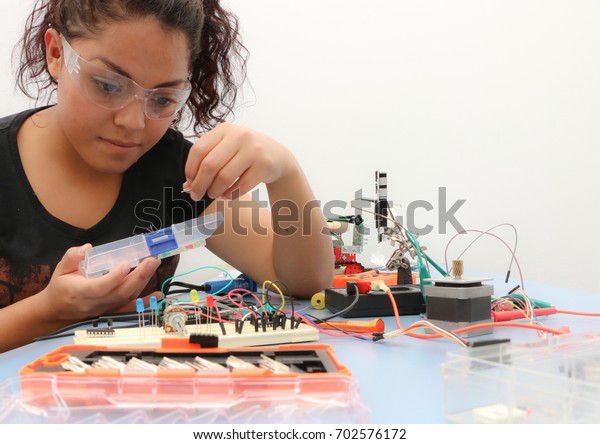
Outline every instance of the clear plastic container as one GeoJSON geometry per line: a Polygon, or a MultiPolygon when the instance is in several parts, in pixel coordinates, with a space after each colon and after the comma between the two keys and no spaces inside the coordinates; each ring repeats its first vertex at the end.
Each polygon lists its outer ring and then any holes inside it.
{"type": "Polygon", "coordinates": [[[223,213],[217,212],[205,216],[179,223],[163,229],[130,237],[94,247],[86,251],[85,256],[80,265],[81,272],[88,278],[97,277],[105,274],[120,264],[127,263],[132,269],[148,257],[164,258],[206,245],[206,239],[210,237],[223,220],[223,213]]]}
{"type": "Polygon", "coordinates": [[[288,424],[292,423],[347,424],[367,423],[369,419],[367,410],[360,398],[357,382],[348,376],[337,376],[333,378],[281,378],[267,382],[254,378],[239,378],[235,380],[223,377],[185,380],[170,378],[160,378],[150,374],[143,382],[139,377],[114,379],[105,377],[94,380],[77,376],[59,381],[55,374],[28,376],[29,382],[56,389],[22,392],[22,381],[17,378],[12,378],[0,384],[0,424],[25,423],[153,423],[172,424],[176,423],[233,424],[288,424]],[[332,381],[337,389],[322,392],[306,390],[304,386],[320,382],[329,385],[332,381]],[[78,394],[86,403],[73,401],[73,394],[78,394]],[[82,396],[82,383],[88,385],[82,396]]]}
{"type": "Polygon", "coordinates": [[[445,412],[448,419],[458,423],[600,423],[600,333],[557,336],[531,343],[521,344],[507,343],[485,347],[467,348],[448,353],[441,369],[445,390],[445,412]]]}
{"type": "Polygon", "coordinates": [[[359,389],[349,370],[337,360],[332,347],[324,344],[301,345],[284,345],[275,347],[217,348],[204,349],[186,340],[168,342],[158,349],[140,348],[136,349],[66,345],[41,356],[23,368],[19,377],[0,383],[0,423],[278,423],[368,423],[367,410],[360,400],[359,389]],[[71,357],[77,357],[83,362],[90,363],[108,357],[122,363],[135,359],[151,364],[166,358],[182,363],[201,357],[205,360],[224,365],[218,369],[174,366],[170,368],[160,366],[154,370],[144,367],[128,368],[88,367],[83,374],[66,369],[61,365],[71,357]],[[233,355],[249,363],[258,363],[264,356],[287,367],[289,372],[276,372],[258,365],[247,368],[225,368],[225,364],[233,355]]]}

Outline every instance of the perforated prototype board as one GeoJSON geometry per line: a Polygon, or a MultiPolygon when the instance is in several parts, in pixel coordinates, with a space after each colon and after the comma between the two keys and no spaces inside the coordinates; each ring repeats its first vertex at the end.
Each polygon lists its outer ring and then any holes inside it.
{"type": "Polygon", "coordinates": [[[74,340],[75,344],[138,347],[159,347],[163,338],[174,337],[184,337],[193,334],[209,335],[218,335],[218,347],[225,347],[256,346],[307,342],[320,340],[317,328],[301,323],[297,328],[292,329],[288,327],[284,329],[280,328],[255,331],[253,327],[245,326],[241,333],[236,333],[234,324],[223,324],[225,329],[225,335],[218,324],[206,324],[194,325],[187,325],[188,334],[184,335],[176,333],[165,333],[163,329],[158,327],[132,328],[115,328],[109,333],[91,333],[86,330],[77,330],[74,334],[74,340]]]}

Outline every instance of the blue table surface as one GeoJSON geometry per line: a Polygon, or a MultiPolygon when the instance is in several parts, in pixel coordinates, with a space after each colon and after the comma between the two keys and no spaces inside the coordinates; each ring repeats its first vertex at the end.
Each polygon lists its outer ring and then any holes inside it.
{"type": "MultiPolygon", "coordinates": [[[[350,369],[359,386],[361,399],[367,409],[369,422],[377,424],[438,423],[447,423],[444,413],[444,385],[439,366],[444,360],[447,352],[455,350],[460,346],[446,339],[423,340],[403,336],[376,342],[366,341],[345,337],[334,337],[321,334],[321,342],[332,345],[340,362],[350,369]]],[[[535,283],[527,283],[527,292],[530,297],[551,302],[559,309],[587,312],[600,312],[600,295],[535,283]]],[[[22,367],[59,346],[72,343],[72,336],[34,343],[0,354],[0,382],[16,377],[22,367]]],[[[558,314],[541,319],[544,325],[553,328],[568,326],[573,333],[600,331],[600,318],[558,314]]],[[[530,342],[539,339],[536,331],[517,328],[494,328],[491,334],[471,339],[509,338],[514,342],[530,342]]],[[[400,316],[404,327],[422,318],[417,316],[400,316]]],[[[397,329],[392,316],[385,319],[387,331],[397,329]]],[[[306,310],[318,316],[327,316],[329,311],[306,310]]],[[[307,307],[309,301],[300,301],[295,308],[307,307]]]]}

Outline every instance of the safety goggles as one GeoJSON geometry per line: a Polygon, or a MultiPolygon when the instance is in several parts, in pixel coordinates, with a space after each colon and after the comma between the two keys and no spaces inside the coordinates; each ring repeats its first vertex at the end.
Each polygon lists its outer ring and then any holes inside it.
{"type": "Polygon", "coordinates": [[[81,88],[84,96],[97,105],[108,110],[118,110],[127,106],[135,100],[142,100],[144,105],[144,113],[150,119],[162,119],[171,118],[183,108],[191,92],[191,85],[188,81],[184,89],[166,88],[145,89],[129,78],[88,61],[79,55],[71,46],[65,38],[61,35],[66,68],[74,82],[81,88]]]}

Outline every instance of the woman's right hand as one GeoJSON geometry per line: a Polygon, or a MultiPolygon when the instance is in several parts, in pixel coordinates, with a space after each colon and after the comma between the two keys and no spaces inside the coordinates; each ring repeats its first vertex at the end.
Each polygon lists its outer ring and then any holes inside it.
{"type": "Polygon", "coordinates": [[[80,247],[74,247],[69,249],[57,265],[48,285],[42,292],[45,296],[39,300],[45,305],[46,312],[58,320],[75,321],[97,316],[117,309],[126,305],[138,297],[160,264],[160,260],[153,258],[147,258],[137,267],[130,271],[130,267],[125,263],[115,268],[105,275],[95,278],[86,278],[79,270],[79,265],[90,245],[86,244],[80,247]]]}

